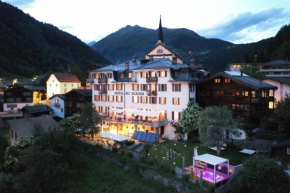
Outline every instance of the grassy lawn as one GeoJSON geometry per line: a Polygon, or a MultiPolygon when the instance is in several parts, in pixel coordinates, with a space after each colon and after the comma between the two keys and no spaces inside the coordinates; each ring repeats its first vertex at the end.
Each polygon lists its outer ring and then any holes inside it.
{"type": "Polygon", "coordinates": [[[10,138],[9,139],[10,135],[10,129],[8,128],[0,128],[0,135],[1,135],[7,138],[8,141],[10,138]]]}
{"type": "Polygon", "coordinates": [[[138,175],[133,173],[128,172],[121,168],[107,161],[105,161],[93,156],[83,155],[78,155],[79,160],[82,164],[77,164],[77,166],[71,169],[64,182],[63,187],[59,192],[82,193],[116,193],[125,193],[136,192],[143,193],[166,192],[170,193],[176,191],[170,186],[166,186],[157,182],[145,179],[138,175]]]}
{"type": "MultiPolygon", "coordinates": [[[[166,141],[166,142],[157,146],[155,145],[150,149],[149,156],[155,158],[165,160],[164,157],[168,157],[167,156],[169,149],[173,150],[177,152],[176,156],[173,160],[169,161],[164,161],[167,162],[178,167],[182,167],[182,157],[185,156],[186,167],[187,166],[192,165],[194,149],[196,146],[198,149],[198,153],[199,155],[207,153],[218,156],[216,152],[210,149],[206,146],[202,144],[198,143],[194,143],[184,142],[185,143],[170,141],[166,141]]],[[[242,164],[245,159],[248,158],[248,155],[240,153],[239,150],[226,148],[226,149],[222,151],[220,157],[226,158],[229,159],[230,165],[237,165],[242,164]]]]}

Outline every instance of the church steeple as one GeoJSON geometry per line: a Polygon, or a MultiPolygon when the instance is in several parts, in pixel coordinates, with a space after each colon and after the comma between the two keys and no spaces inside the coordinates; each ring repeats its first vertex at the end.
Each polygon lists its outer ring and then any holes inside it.
{"type": "Polygon", "coordinates": [[[158,38],[157,43],[160,43],[165,44],[164,41],[163,36],[162,25],[161,18],[161,14],[160,16],[160,20],[158,32],[158,38]]]}

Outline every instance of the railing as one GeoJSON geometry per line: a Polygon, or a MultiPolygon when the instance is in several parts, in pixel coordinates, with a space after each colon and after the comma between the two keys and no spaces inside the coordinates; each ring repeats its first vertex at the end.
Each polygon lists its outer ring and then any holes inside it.
{"type": "Polygon", "coordinates": [[[107,94],[107,89],[100,89],[99,92],[99,94],[107,94]]]}
{"type": "Polygon", "coordinates": [[[161,121],[145,120],[138,119],[132,118],[128,118],[109,116],[103,116],[102,118],[103,122],[104,120],[107,121],[117,122],[128,123],[135,124],[146,125],[156,127],[158,127],[166,125],[168,122],[168,120],[166,119],[161,121]]]}
{"type": "Polygon", "coordinates": [[[146,77],[146,82],[157,82],[158,81],[158,77],[146,77]]]}
{"type": "Polygon", "coordinates": [[[108,82],[108,78],[98,78],[98,83],[107,83],[108,82]]]}
{"type": "Polygon", "coordinates": [[[52,106],[56,107],[60,107],[60,103],[54,103],[54,105],[52,106]]]}
{"type": "Polygon", "coordinates": [[[148,96],[156,96],[157,94],[157,90],[148,90],[147,93],[148,96]]]}

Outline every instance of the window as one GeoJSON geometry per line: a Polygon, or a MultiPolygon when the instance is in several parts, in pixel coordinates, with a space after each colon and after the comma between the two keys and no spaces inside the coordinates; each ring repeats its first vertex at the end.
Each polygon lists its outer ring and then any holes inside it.
{"type": "Polygon", "coordinates": [[[126,75],[122,72],[121,74],[120,72],[120,78],[124,78],[125,76],[126,75]]]}
{"type": "Polygon", "coordinates": [[[172,59],[173,63],[177,63],[177,57],[173,57],[172,59]]]}
{"type": "Polygon", "coordinates": [[[123,89],[123,88],[122,84],[117,84],[116,87],[117,92],[118,91],[122,91],[123,89]]]}
{"type": "Polygon", "coordinates": [[[167,84],[160,84],[158,85],[159,87],[159,91],[167,91],[167,84]]]}
{"type": "Polygon", "coordinates": [[[23,95],[26,96],[31,96],[31,92],[23,92],[23,95]]]}
{"type": "Polygon", "coordinates": [[[21,98],[16,98],[17,103],[18,102],[21,102],[21,98]]]}
{"type": "Polygon", "coordinates": [[[123,96],[119,95],[117,96],[116,97],[116,102],[123,102],[123,96]]]}
{"type": "Polygon", "coordinates": [[[107,76],[108,78],[112,78],[112,73],[108,73],[107,76]]]}
{"type": "Polygon", "coordinates": [[[139,97],[137,96],[132,96],[132,103],[139,103],[139,97]]]}
{"type": "Polygon", "coordinates": [[[132,73],[130,71],[128,74],[128,78],[131,78],[132,77],[132,73]]]}
{"type": "Polygon", "coordinates": [[[54,81],[55,80],[51,81],[54,82],[54,81]]]}
{"type": "Polygon", "coordinates": [[[147,74],[144,70],[143,73],[142,71],[140,75],[142,76],[140,77],[146,78],[147,74]]]}
{"type": "Polygon", "coordinates": [[[114,96],[112,95],[108,95],[108,101],[110,102],[114,102],[114,96]]]}
{"type": "Polygon", "coordinates": [[[181,116],[181,113],[176,111],[173,111],[172,114],[172,120],[177,121],[179,121],[181,116]]]}
{"type": "Polygon", "coordinates": [[[143,104],[147,104],[147,97],[145,96],[140,96],[141,102],[143,104]]]}
{"type": "Polygon", "coordinates": [[[172,91],[175,92],[180,92],[181,90],[181,84],[172,84],[172,91]]]}
{"type": "Polygon", "coordinates": [[[224,79],[225,81],[225,83],[230,83],[230,79],[224,79]]]}
{"type": "Polygon", "coordinates": [[[156,77],[156,75],[155,71],[151,71],[150,73],[150,77],[156,77]]]}
{"type": "Polygon", "coordinates": [[[56,84],[56,87],[58,87],[58,84],[56,84]]]}
{"type": "Polygon", "coordinates": [[[139,89],[139,84],[132,84],[132,90],[134,91],[138,91],[139,89]]]}
{"type": "Polygon", "coordinates": [[[148,85],[146,84],[141,84],[141,91],[147,91],[147,89],[148,85]]]}
{"type": "Polygon", "coordinates": [[[274,105],[274,103],[275,102],[271,101],[269,103],[269,109],[273,109],[274,105]]]}
{"type": "Polygon", "coordinates": [[[215,83],[220,83],[220,79],[215,79],[215,83]]]}
{"type": "MultiPolygon", "coordinates": [[[[290,147],[287,147],[287,154],[289,154],[290,156],[290,147]]],[[[289,169],[290,169],[290,168],[289,167],[289,169]]]]}
{"type": "Polygon", "coordinates": [[[94,95],[94,101],[100,101],[100,95],[94,95]]]}
{"type": "Polygon", "coordinates": [[[179,71],[175,71],[175,73],[174,73],[176,78],[178,78],[180,74],[180,72],[179,71]]]}
{"type": "Polygon", "coordinates": [[[12,95],[12,93],[11,92],[7,92],[4,94],[8,95],[12,95]]]}
{"type": "Polygon", "coordinates": [[[66,84],[64,84],[64,87],[66,87],[66,84]]]}
{"type": "Polygon", "coordinates": [[[161,104],[165,105],[166,103],[166,97],[159,97],[159,104],[161,104]]]}
{"type": "Polygon", "coordinates": [[[172,104],[175,105],[179,105],[180,103],[180,99],[178,97],[174,97],[173,99],[172,97],[172,104]]]}
{"type": "Polygon", "coordinates": [[[61,108],[61,112],[63,112],[63,108],[61,108]]]}
{"type": "Polygon", "coordinates": [[[256,91],[252,91],[252,97],[256,97],[256,91]]]}
{"type": "Polygon", "coordinates": [[[11,130],[11,139],[13,139],[14,135],[13,137],[14,132],[15,131],[11,130]]]}
{"type": "Polygon", "coordinates": [[[107,95],[102,95],[101,99],[102,99],[103,102],[106,102],[107,100],[107,95]]]}
{"type": "Polygon", "coordinates": [[[50,83],[50,88],[52,86],[50,83]]]}
{"type": "Polygon", "coordinates": [[[157,52],[157,53],[162,54],[163,52],[163,50],[162,49],[158,49],[157,52]]]}
{"type": "Polygon", "coordinates": [[[108,86],[108,90],[111,91],[115,90],[114,89],[114,84],[109,84],[108,86]]]}
{"type": "Polygon", "coordinates": [[[95,76],[95,78],[99,78],[100,77],[99,73],[96,73],[95,76]]]}
{"type": "Polygon", "coordinates": [[[32,98],[26,98],[27,103],[28,102],[32,102],[32,98]]]}
{"type": "Polygon", "coordinates": [[[189,92],[195,92],[195,85],[194,84],[190,84],[189,87],[189,92]]]}
{"type": "Polygon", "coordinates": [[[74,87],[74,84],[71,84],[71,87],[74,87]]]}
{"type": "Polygon", "coordinates": [[[100,111],[100,106],[96,106],[95,109],[97,112],[98,114],[100,111]]]}
{"type": "Polygon", "coordinates": [[[167,71],[160,71],[159,73],[159,77],[167,77],[167,71]]]}
{"type": "Polygon", "coordinates": [[[157,104],[157,97],[149,97],[149,104],[157,104]]]}

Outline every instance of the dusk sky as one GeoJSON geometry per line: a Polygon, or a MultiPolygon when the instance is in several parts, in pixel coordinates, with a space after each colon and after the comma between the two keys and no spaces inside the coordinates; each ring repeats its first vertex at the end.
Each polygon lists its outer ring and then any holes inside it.
{"type": "Polygon", "coordinates": [[[237,43],[244,43],[255,42],[269,37],[273,37],[282,26],[290,23],[290,0],[204,0],[200,1],[194,0],[132,0],[2,0],[16,6],[40,21],[53,24],[59,28],[76,36],[86,43],[93,41],[97,41],[127,25],[136,25],[157,30],[161,14],[163,27],[172,28],[186,28],[195,31],[200,35],[209,38],[217,38],[237,43]]]}

